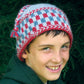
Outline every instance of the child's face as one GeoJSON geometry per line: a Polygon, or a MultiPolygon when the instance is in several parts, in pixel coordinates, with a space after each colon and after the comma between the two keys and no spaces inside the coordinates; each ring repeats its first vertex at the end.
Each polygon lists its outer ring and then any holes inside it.
{"type": "Polygon", "coordinates": [[[64,37],[63,33],[60,33],[60,34],[54,37],[52,36],[54,35],[50,34],[47,36],[44,34],[36,38],[32,44],[31,42],[30,48],[30,52],[29,54],[26,50],[26,54],[22,57],[26,59],[26,64],[32,68],[43,82],[46,82],[48,80],[54,80],[58,79],[60,75],[62,70],[67,62],[69,58],[69,52],[70,48],[69,50],[70,42],[69,38],[66,34],[64,37]]]}

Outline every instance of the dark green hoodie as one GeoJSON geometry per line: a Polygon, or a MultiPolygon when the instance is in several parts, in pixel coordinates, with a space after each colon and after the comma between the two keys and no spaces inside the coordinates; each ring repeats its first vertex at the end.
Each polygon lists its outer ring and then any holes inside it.
{"type": "MultiPolygon", "coordinates": [[[[3,78],[0,82],[0,84],[44,84],[42,82],[33,70],[24,63],[19,60],[16,56],[13,56],[9,63],[7,71],[3,78]]],[[[48,81],[48,84],[64,84],[61,79],[59,79],[55,81],[48,81]]]]}

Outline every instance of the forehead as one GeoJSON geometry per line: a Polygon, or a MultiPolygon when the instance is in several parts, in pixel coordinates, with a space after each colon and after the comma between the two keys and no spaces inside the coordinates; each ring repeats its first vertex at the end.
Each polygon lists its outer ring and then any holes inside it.
{"type": "Polygon", "coordinates": [[[65,36],[64,33],[61,33],[55,36],[54,37],[52,33],[50,33],[50,34],[46,36],[45,32],[44,34],[41,35],[35,38],[35,39],[32,43],[31,45],[36,46],[44,44],[48,44],[57,45],[62,45],[67,42],[70,42],[70,40],[67,34],[65,36]]]}

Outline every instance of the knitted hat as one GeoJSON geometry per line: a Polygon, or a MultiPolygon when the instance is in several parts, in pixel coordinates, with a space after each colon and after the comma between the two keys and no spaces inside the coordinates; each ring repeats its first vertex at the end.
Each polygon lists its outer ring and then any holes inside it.
{"type": "Polygon", "coordinates": [[[21,56],[22,54],[22,53],[28,44],[37,36],[46,31],[54,29],[52,30],[60,30],[65,31],[68,35],[70,39],[70,47],[72,44],[72,40],[73,38],[72,33],[69,22],[65,14],[62,10],[55,6],[50,4],[36,4],[34,5],[27,5],[22,8],[19,12],[15,21],[14,29],[12,31],[10,37],[15,37],[16,39],[16,44],[17,54],[18,58],[22,61],[23,60],[21,56]]]}

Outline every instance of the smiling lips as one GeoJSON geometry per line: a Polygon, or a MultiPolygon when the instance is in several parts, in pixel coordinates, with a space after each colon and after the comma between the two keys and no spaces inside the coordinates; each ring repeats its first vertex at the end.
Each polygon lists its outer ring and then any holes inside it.
{"type": "Polygon", "coordinates": [[[57,65],[59,66],[47,66],[47,69],[53,72],[53,71],[57,72],[60,71],[61,65],[57,65]]]}

